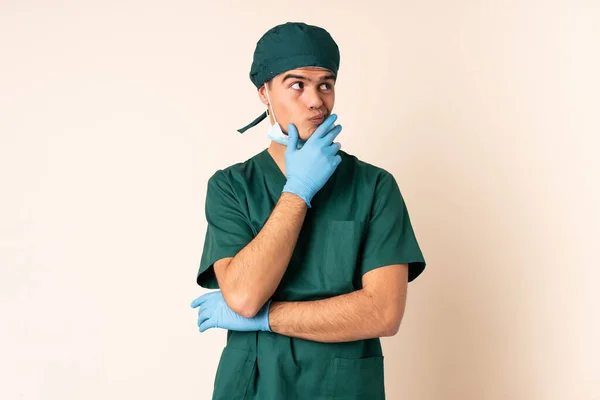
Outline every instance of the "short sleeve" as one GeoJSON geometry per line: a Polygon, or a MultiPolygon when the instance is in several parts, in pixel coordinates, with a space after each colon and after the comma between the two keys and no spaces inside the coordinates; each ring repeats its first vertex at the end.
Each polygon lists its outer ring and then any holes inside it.
{"type": "Polygon", "coordinates": [[[207,188],[205,211],[207,222],[207,227],[204,244],[197,277],[197,282],[200,286],[211,289],[219,288],[213,268],[214,263],[222,258],[233,257],[249,243],[254,237],[253,231],[230,184],[222,170],[218,171],[209,180],[207,188]]]}
{"type": "Polygon", "coordinates": [[[370,218],[363,244],[362,257],[360,265],[362,275],[376,268],[394,264],[408,264],[409,268],[408,281],[412,281],[423,272],[426,264],[412,227],[407,208],[396,181],[391,173],[385,172],[379,178],[377,185],[370,218]]]}

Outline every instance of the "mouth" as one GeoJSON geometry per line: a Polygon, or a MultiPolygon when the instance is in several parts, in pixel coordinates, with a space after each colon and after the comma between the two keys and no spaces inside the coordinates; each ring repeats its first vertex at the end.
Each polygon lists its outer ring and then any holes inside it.
{"type": "Polygon", "coordinates": [[[322,114],[317,116],[316,116],[310,119],[311,122],[316,123],[321,123],[323,122],[325,118],[324,114],[322,114]]]}

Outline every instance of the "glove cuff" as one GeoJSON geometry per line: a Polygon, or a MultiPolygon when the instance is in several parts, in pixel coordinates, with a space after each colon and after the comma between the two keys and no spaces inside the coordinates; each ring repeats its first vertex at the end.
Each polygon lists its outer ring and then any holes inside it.
{"type": "Polygon", "coordinates": [[[266,304],[263,307],[264,317],[263,322],[264,322],[263,326],[263,330],[268,332],[272,332],[269,322],[269,310],[272,300],[268,300],[266,304]]]}
{"type": "Polygon", "coordinates": [[[289,179],[284,186],[282,192],[287,192],[292,193],[303,199],[306,203],[309,209],[311,207],[310,199],[311,200],[313,195],[310,195],[311,191],[308,186],[298,181],[289,179]]]}

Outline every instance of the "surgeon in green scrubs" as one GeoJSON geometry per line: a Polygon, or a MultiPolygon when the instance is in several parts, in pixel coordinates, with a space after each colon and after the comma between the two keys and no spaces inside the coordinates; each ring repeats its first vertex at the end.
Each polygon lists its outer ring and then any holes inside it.
{"type": "Polygon", "coordinates": [[[287,23],[269,29],[257,43],[250,76],[267,111],[239,132],[244,132],[268,118],[270,146],[247,160],[217,171],[208,181],[205,212],[208,224],[197,280],[200,286],[214,290],[195,299],[190,306],[198,309],[198,324],[200,333],[212,328],[227,329],[227,338],[214,379],[213,399],[304,400],[330,399],[385,400],[384,363],[380,337],[396,335],[406,306],[407,284],[421,274],[426,264],[412,227],[407,208],[396,181],[390,173],[341,150],[338,138],[342,129],[333,110],[340,57],[338,46],[326,29],[301,23],[287,23]]]}

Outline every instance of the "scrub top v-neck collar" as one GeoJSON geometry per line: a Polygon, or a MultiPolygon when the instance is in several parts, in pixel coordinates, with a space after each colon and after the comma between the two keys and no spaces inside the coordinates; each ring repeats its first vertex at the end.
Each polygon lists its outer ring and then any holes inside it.
{"type": "MultiPolygon", "coordinates": [[[[256,156],[258,163],[265,174],[271,190],[279,191],[283,188],[287,181],[286,177],[269,152],[268,153],[268,148],[261,152],[256,156]]],[[[314,205],[319,203],[323,198],[327,198],[331,193],[336,183],[337,177],[344,166],[340,165],[320,190],[316,193],[311,202],[314,205]]],[[[345,155],[341,150],[338,154],[343,158],[345,155]]],[[[313,209],[309,208],[309,213],[313,209]]]]}
{"type": "Polygon", "coordinates": [[[283,185],[286,183],[287,179],[269,152],[268,153],[268,148],[258,154],[258,158],[259,162],[265,173],[273,183],[279,185],[283,185]]]}

